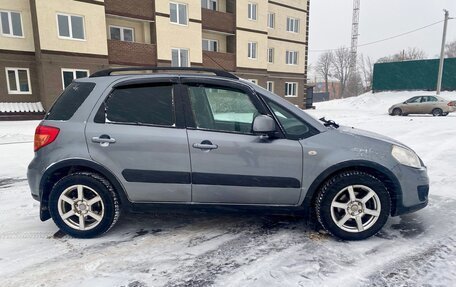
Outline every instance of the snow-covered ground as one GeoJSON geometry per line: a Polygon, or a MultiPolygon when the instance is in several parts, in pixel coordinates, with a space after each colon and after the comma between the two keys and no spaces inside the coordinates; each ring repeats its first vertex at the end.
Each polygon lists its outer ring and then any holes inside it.
{"type": "MultiPolygon", "coordinates": [[[[97,239],[77,240],[61,234],[52,221],[40,222],[38,215],[38,203],[31,198],[26,180],[26,166],[33,156],[33,131],[38,122],[0,122],[0,286],[269,286],[420,286],[425,285],[454,286],[456,280],[456,113],[445,117],[418,116],[394,117],[386,115],[389,105],[405,100],[415,93],[382,93],[317,104],[317,109],[309,112],[316,117],[324,116],[339,123],[377,132],[396,138],[416,150],[428,167],[431,183],[430,206],[416,213],[390,219],[384,229],[377,236],[361,242],[343,242],[312,230],[299,218],[279,216],[203,213],[172,213],[123,216],[116,226],[107,234],[97,239]]],[[[444,97],[456,101],[456,93],[445,93],[444,97]]]]}

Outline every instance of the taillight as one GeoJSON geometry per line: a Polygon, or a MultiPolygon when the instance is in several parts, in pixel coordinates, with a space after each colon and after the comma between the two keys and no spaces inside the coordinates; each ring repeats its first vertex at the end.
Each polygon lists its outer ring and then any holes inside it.
{"type": "Polygon", "coordinates": [[[448,106],[455,106],[456,104],[456,102],[454,101],[450,102],[449,101],[448,106]]]}
{"type": "Polygon", "coordinates": [[[55,127],[40,125],[36,128],[35,132],[34,141],[34,150],[35,152],[39,150],[41,148],[53,142],[57,137],[59,133],[60,129],[55,127]]]}

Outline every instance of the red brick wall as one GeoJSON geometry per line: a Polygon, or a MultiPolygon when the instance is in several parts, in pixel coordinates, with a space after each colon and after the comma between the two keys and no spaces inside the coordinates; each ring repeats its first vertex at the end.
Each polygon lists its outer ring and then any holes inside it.
{"type": "Polygon", "coordinates": [[[236,61],[235,54],[227,53],[213,52],[207,51],[203,51],[203,66],[206,67],[219,69],[223,69],[229,71],[235,71],[236,67],[236,61]]]}
{"type": "Polygon", "coordinates": [[[220,31],[228,33],[235,33],[235,15],[231,13],[227,13],[215,11],[208,9],[202,9],[202,28],[204,29],[211,30],[220,31]]]}
{"type": "Polygon", "coordinates": [[[105,6],[106,14],[111,14],[123,16],[128,17],[145,19],[149,20],[153,20],[155,11],[154,0],[105,0],[105,6]]]}
{"type": "Polygon", "coordinates": [[[109,62],[110,64],[129,65],[150,65],[155,66],[157,63],[156,45],[152,44],[133,43],[115,40],[108,40],[108,48],[109,62]]]}

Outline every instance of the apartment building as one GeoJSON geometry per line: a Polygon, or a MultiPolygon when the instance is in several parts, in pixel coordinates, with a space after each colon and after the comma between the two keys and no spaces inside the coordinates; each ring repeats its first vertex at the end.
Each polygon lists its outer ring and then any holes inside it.
{"type": "Polygon", "coordinates": [[[258,84],[302,107],[305,96],[309,8],[309,0],[240,0],[170,0],[0,0],[0,115],[41,114],[50,107],[55,99],[74,78],[85,77],[98,70],[109,67],[146,65],[155,66],[201,66],[227,70],[258,84]]]}

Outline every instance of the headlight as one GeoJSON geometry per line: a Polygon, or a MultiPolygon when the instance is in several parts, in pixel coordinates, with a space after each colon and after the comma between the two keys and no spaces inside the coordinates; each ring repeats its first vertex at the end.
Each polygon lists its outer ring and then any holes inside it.
{"type": "Polygon", "coordinates": [[[409,149],[404,148],[399,146],[393,145],[392,152],[392,156],[401,164],[412,167],[416,168],[420,168],[421,166],[421,162],[419,158],[416,154],[416,153],[409,149]]]}

